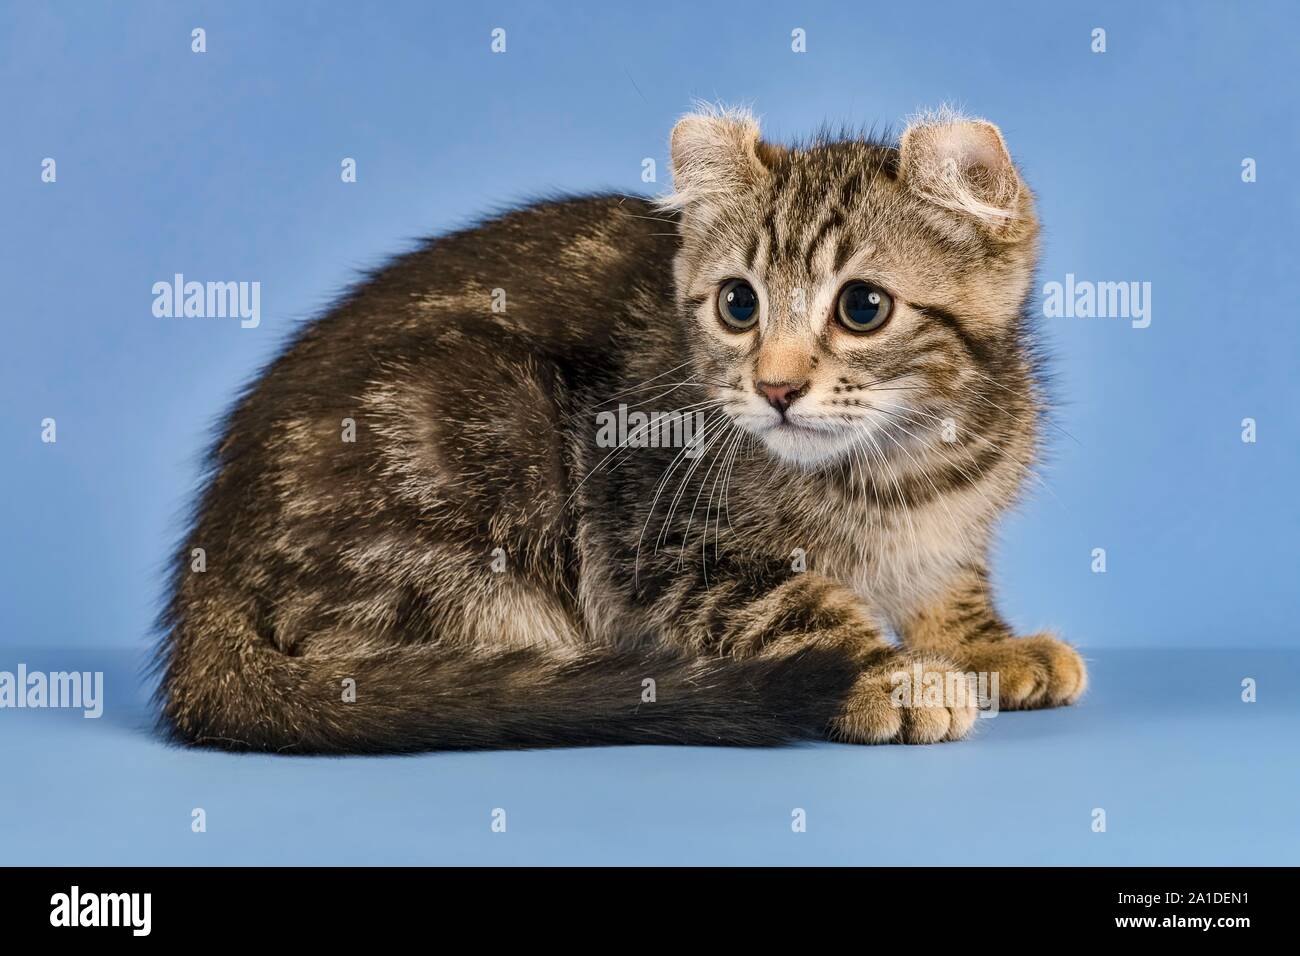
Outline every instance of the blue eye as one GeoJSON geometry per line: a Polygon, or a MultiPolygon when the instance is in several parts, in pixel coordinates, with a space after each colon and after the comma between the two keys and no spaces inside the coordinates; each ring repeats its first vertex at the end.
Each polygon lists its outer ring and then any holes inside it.
{"type": "Polygon", "coordinates": [[[719,292],[718,301],[719,314],[725,324],[733,331],[745,331],[756,326],[758,315],[758,298],[752,287],[745,280],[733,279],[724,283],[719,292]]]}
{"type": "Polygon", "coordinates": [[[837,306],[837,316],[842,326],[855,333],[864,333],[876,330],[884,324],[892,311],[893,299],[883,290],[866,282],[856,281],[850,283],[841,291],[837,306]]]}

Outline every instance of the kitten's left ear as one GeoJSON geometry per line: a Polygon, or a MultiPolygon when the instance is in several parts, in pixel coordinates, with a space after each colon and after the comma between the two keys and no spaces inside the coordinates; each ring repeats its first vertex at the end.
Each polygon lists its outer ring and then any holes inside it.
{"type": "Polygon", "coordinates": [[[965,218],[995,237],[1008,241],[1021,239],[1033,224],[1030,194],[1015,168],[998,127],[983,119],[968,119],[949,112],[942,112],[915,120],[904,132],[900,145],[900,174],[905,183],[919,196],[965,218]]]}

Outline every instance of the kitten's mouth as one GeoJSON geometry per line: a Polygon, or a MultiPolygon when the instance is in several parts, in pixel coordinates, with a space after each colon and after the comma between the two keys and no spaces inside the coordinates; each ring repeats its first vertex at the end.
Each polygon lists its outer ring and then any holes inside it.
{"type": "Polygon", "coordinates": [[[811,422],[806,419],[798,419],[783,415],[780,420],[771,425],[768,431],[785,431],[824,435],[841,431],[839,425],[811,422]]]}
{"type": "Polygon", "coordinates": [[[771,422],[758,433],[768,450],[784,461],[805,468],[816,467],[839,458],[851,444],[851,438],[840,423],[815,421],[784,416],[779,421],[771,422]]]}
{"type": "Polygon", "coordinates": [[[820,436],[827,433],[827,429],[811,427],[785,419],[775,424],[768,429],[768,433],[782,433],[794,435],[800,434],[811,436],[820,436]]]}

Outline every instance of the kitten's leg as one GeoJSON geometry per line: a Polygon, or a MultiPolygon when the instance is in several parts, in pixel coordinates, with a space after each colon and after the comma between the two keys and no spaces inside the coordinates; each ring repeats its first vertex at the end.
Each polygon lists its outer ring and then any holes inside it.
{"type": "Polygon", "coordinates": [[[993,606],[987,573],[981,566],[963,570],[940,599],[914,613],[897,625],[905,646],[917,651],[944,654],[968,671],[998,674],[1000,708],[1029,709],[1067,705],[1076,701],[1086,689],[1087,671],[1081,656],[1069,645],[1048,633],[1016,638],[993,606]]]}
{"type": "Polygon", "coordinates": [[[845,653],[861,673],[827,732],[832,738],[856,743],[925,743],[963,738],[970,730],[978,713],[974,683],[958,677],[951,661],[935,653],[903,653],[886,641],[859,598],[851,591],[811,571],[793,575],[785,570],[772,574],[757,571],[710,575],[711,587],[676,591],[664,627],[671,637],[704,654],[736,657],[795,655],[814,647],[845,653]],[[954,680],[961,683],[958,693],[924,703],[921,693],[904,698],[912,705],[901,705],[895,700],[900,674],[911,680],[918,675],[932,675],[944,687],[954,680]]]}

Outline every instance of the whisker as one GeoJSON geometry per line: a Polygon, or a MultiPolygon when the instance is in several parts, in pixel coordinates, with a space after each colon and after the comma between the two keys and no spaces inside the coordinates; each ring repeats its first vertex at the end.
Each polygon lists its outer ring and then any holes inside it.
{"type": "MultiPolygon", "coordinates": [[[[621,450],[630,447],[641,447],[628,445],[634,436],[639,436],[643,432],[657,423],[652,420],[633,430],[599,462],[585,473],[564,503],[564,507],[571,503],[574,497],[589,478],[598,472],[602,466],[621,450]]],[[[678,408],[667,414],[679,414],[703,407],[715,407],[726,404],[715,399],[678,408]]]]}
{"type": "MultiPolygon", "coordinates": [[[[1025,475],[1030,479],[1036,482],[1050,494],[1060,503],[1068,509],[1048,483],[1036,472],[1032,463],[1023,460],[1015,454],[971,429],[964,429],[964,433],[1000,453],[1020,465],[1025,475]]],[[[922,410],[909,408],[908,411],[926,416],[942,424],[945,420],[922,410]]],[[[895,414],[888,411],[882,407],[881,411],[888,415],[895,414]]],[[[955,462],[948,462],[960,470],[960,466],[955,462]]],[[[975,462],[971,461],[972,465],[978,466],[975,462]]],[[[968,479],[973,481],[970,476],[966,475],[968,479]]]]}
{"type": "MultiPolygon", "coordinates": [[[[665,470],[665,472],[656,485],[654,496],[642,528],[639,534],[634,562],[634,586],[639,586],[639,561],[645,535],[658,503],[673,473],[679,465],[690,446],[684,446],[674,457],[665,470]]],[[[719,416],[724,416],[726,411],[712,411],[703,428],[706,433],[719,416]]]]}
{"type": "MultiPolygon", "coordinates": [[[[693,517],[709,476],[717,462],[716,457],[711,463],[702,478],[699,489],[693,502],[676,565],[679,568],[683,566],[690,533],[693,522],[693,517]]],[[[706,448],[701,457],[702,461],[715,446],[719,446],[719,442],[728,437],[730,433],[724,428],[719,430],[706,448]]],[[[707,563],[702,565],[706,590],[708,586],[707,571],[707,563]]],[[[734,423],[729,418],[725,420],[727,426],[734,429],[734,423]]],[[[706,510],[705,525],[705,538],[707,535],[707,512],[706,510]]],[[[686,481],[690,480],[690,474],[687,474],[686,481]]]]}
{"type": "Polygon", "coordinates": [[[722,427],[730,423],[729,417],[724,414],[718,422],[710,430],[711,436],[709,442],[700,455],[685,472],[668,507],[666,515],[659,534],[656,539],[655,552],[657,554],[661,543],[664,543],[669,532],[669,526],[674,516],[678,505],[692,476],[703,461],[722,427]]]}
{"type": "MultiPolygon", "coordinates": [[[[1076,437],[1057,422],[1053,420],[1050,414],[1046,414],[1040,419],[1051,427],[1055,428],[1082,448],[1083,443],[1076,437]]],[[[1014,390],[978,369],[971,369],[974,374],[978,375],[987,382],[1008,392],[1015,396],[1020,397],[1020,393],[1014,390]]],[[[1024,424],[1022,420],[1005,409],[973,390],[968,390],[970,394],[984,401],[1024,424]]]]}

